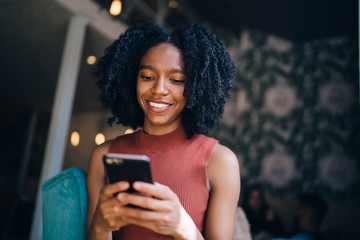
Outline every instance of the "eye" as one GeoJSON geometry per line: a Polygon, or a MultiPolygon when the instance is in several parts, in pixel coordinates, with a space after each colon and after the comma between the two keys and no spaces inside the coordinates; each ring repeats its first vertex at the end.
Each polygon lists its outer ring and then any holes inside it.
{"type": "Polygon", "coordinates": [[[151,76],[141,75],[140,77],[145,80],[152,80],[156,78],[152,76],[151,76]]]}
{"type": "Polygon", "coordinates": [[[169,80],[176,84],[181,84],[185,83],[185,80],[171,79],[169,80]]]}

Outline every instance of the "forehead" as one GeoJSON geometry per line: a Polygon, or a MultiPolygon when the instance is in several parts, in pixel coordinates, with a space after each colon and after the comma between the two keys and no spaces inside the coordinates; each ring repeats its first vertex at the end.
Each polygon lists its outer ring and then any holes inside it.
{"type": "Polygon", "coordinates": [[[141,61],[140,66],[143,65],[149,65],[155,67],[155,68],[164,69],[168,68],[183,69],[184,67],[182,52],[177,48],[171,44],[167,43],[163,43],[163,44],[158,45],[151,48],[145,53],[141,61]]]}
{"type": "Polygon", "coordinates": [[[256,189],[255,189],[251,191],[250,196],[256,196],[257,197],[261,195],[261,194],[260,190],[256,189]]]}

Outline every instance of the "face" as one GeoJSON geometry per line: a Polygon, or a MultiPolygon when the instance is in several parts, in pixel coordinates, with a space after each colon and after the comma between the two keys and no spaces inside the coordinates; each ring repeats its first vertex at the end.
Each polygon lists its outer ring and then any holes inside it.
{"type": "Polygon", "coordinates": [[[261,192],[257,190],[253,190],[250,194],[248,201],[248,204],[251,209],[255,210],[255,211],[260,209],[262,203],[261,196],[261,192]]]}
{"type": "Polygon", "coordinates": [[[142,59],[139,66],[139,70],[137,78],[137,99],[145,115],[144,124],[144,129],[148,134],[159,135],[168,133],[177,129],[181,124],[182,112],[186,104],[186,100],[183,95],[185,82],[186,79],[184,71],[184,65],[181,51],[172,45],[170,44],[164,43],[149,49],[142,59]]]}

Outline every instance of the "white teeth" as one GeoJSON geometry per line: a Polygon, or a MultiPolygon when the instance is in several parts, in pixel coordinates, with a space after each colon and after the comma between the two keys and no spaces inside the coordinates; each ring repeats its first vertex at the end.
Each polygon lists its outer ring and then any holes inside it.
{"type": "Polygon", "coordinates": [[[169,104],[157,103],[153,102],[149,102],[150,105],[154,107],[158,107],[159,108],[169,106],[169,104]]]}

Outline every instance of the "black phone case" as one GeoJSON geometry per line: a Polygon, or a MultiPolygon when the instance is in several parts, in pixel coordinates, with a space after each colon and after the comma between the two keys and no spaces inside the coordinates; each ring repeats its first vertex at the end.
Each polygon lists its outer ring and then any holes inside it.
{"type": "Polygon", "coordinates": [[[138,181],[153,183],[150,165],[150,159],[147,155],[124,154],[118,154],[112,153],[104,155],[103,161],[105,168],[105,175],[107,183],[108,184],[114,183],[120,181],[128,181],[130,184],[130,188],[126,191],[131,193],[136,192],[132,187],[133,182],[138,181]]]}

